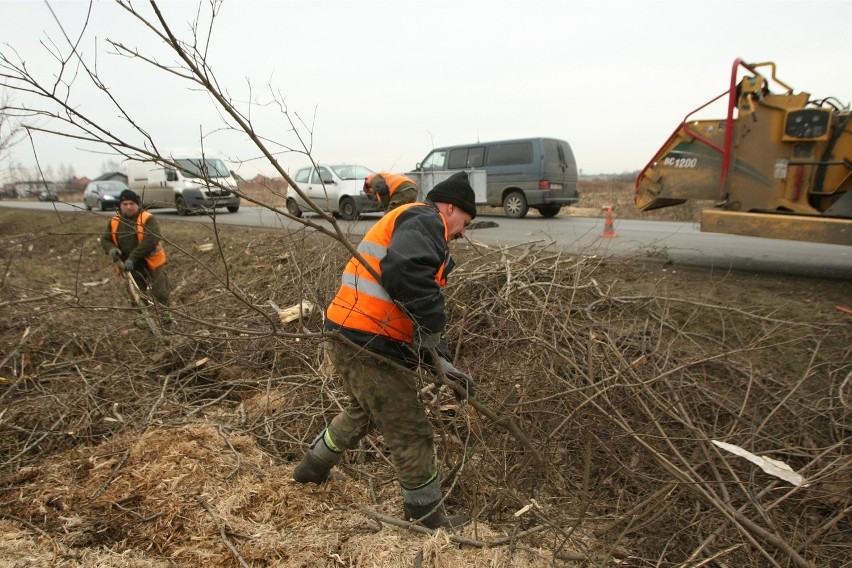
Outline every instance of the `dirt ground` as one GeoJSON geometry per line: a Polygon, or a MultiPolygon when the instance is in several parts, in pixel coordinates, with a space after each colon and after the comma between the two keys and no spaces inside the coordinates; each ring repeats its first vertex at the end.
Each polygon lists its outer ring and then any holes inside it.
{"type": "Polygon", "coordinates": [[[504,250],[459,244],[453,251],[458,263],[446,290],[450,320],[447,336],[458,366],[477,378],[477,403],[459,404],[445,387],[437,391],[424,377],[423,401],[435,425],[436,456],[447,491],[446,506],[475,520],[459,532],[429,534],[400,522],[401,498],[382,438],[374,432],[340,464],[343,480],[309,488],[291,481],[292,470],[310,441],[347,401],[322,353],[320,312],[334,293],[347,252],[334,238],[311,233],[162,222],[176,323],[141,330],[125,289],[96,243],[105,223],[93,214],[35,213],[1,209],[0,219],[0,566],[265,566],[450,567],[569,566],[791,566],[840,567],[852,565],[852,460],[852,282],[682,268],[648,259],[619,260],[567,255],[530,246],[504,250]],[[804,479],[797,485],[721,448],[714,439],[784,463],[804,479]],[[306,299],[320,308],[285,322],[282,311],[306,299]]]}

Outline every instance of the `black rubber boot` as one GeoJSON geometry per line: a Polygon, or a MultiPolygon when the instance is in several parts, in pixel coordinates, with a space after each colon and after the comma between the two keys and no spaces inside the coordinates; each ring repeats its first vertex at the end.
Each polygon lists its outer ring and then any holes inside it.
{"type": "Polygon", "coordinates": [[[335,464],[339,462],[342,456],[342,452],[333,452],[324,441],[325,429],[312,443],[308,451],[294,470],[293,477],[295,481],[302,483],[312,483],[321,484],[328,480],[331,475],[331,470],[335,464]]]}
{"type": "Polygon", "coordinates": [[[450,529],[466,525],[469,521],[468,517],[461,515],[455,515],[447,516],[443,511],[443,507],[439,505],[442,496],[440,480],[437,476],[434,480],[421,487],[411,490],[402,487],[405,520],[414,521],[428,528],[435,530],[439,528],[450,529]]]}
{"type": "Polygon", "coordinates": [[[411,521],[416,521],[420,519],[418,523],[430,529],[437,530],[438,528],[451,529],[457,528],[465,525],[469,523],[470,519],[463,515],[445,515],[442,510],[442,506],[438,505],[439,501],[423,505],[419,505],[408,503],[404,503],[404,511],[405,519],[411,521]]]}

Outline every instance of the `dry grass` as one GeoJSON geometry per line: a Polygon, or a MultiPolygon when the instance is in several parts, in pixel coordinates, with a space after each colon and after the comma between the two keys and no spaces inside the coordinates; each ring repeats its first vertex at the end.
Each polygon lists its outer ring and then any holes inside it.
{"type": "Polygon", "coordinates": [[[612,207],[614,217],[624,219],[685,221],[699,221],[702,210],[713,205],[711,201],[694,200],[676,206],[644,212],[635,210],[634,197],[635,177],[625,176],[613,176],[609,178],[582,178],[577,185],[582,198],[576,208],[563,209],[562,214],[579,214],[585,216],[603,216],[607,207],[612,207]]]}
{"type": "Polygon", "coordinates": [[[286,199],[288,188],[287,183],[282,179],[277,179],[264,185],[251,182],[243,183],[239,185],[240,192],[244,197],[243,206],[255,206],[258,204],[262,204],[273,207],[286,207],[286,199]]]}
{"type": "Polygon", "coordinates": [[[222,227],[219,235],[198,224],[166,223],[177,322],[162,341],[132,326],[134,316],[95,241],[103,226],[93,215],[30,214],[0,210],[0,310],[0,531],[0,565],[64,566],[554,566],[700,566],[844,566],[852,562],[849,529],[852,329],[834,305],[852,295],[852,283],[742,274],[707,274],[642,262],[604,260],[523,246],[510,250],[462,246],[447,291],[451,325],[447,332],[459,366],[477,377],[479,412],[456,404],[449,392],[423,393],[436,428],[437,456],[447,480],[449,506],[470,513],[477,522],[457,535],[424,535],[395,525],[401,498],[380,436],[373,434],[341,464],[347,481],[314,489],[290,482],[291,469],[312,437],[346,402],[333,371],[323,363],[318,315],[281,326],[270,303],[286,308],[304,298],[324,306],[335,291],[346,253],[328,239],[305,233],[222,227]],[[785,461],[807,478],[809,486],[795,488],[708,443],[715,438],[785,461]]]}

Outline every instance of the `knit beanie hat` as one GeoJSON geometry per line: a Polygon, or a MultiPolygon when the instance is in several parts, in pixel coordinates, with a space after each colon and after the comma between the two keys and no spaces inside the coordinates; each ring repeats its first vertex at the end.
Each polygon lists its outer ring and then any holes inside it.
{"type": "Polygon", "coordinates": [[[437,184],[427,193],[426,198],[434,202],[443,202],[452,204],[457,206],[475,218],[477,213],[475,201],[475,194],[473,189],[470,184],[467,172],[462,171],[455,174],[443,181],[437,184]]]}
{"type": "Polygon", "coordinates": [[[119,199],[119,202],[128,201],[132,201],[141,206],[141,199],[138,194],[133,191],[129,189],[126,189],[121,192],[119,199]]]}

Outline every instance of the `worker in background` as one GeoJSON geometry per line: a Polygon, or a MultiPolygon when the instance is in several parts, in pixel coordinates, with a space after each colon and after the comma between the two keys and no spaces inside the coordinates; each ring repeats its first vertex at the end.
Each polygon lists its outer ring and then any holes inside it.
{"type": "MultiPolygon", "coordinates": [[[[140,196],[127,188],[119,195],[119,214],[110,219],[105,235],[101,239],[101,245],[115,264],[121,263],[120,269],[130,274],[142,292],[147,294],[150,287],[150,296],[163,308],[158,311],[161,323],[171,323],[171,314],[168,308],[170,299],[170,287],[165,268],[166,255],[161,243],[160,231],[157,221],[151,213],[142,209],[140,196]]],[[[148,325],[141,319],[138,323],[141,327],[148,325]]]]}
{"type": "Polygon", "coordinates": [[[476,215],[475,196],[466,172],[460,172],[433,187],[424,201],[402,205],[385,214],[366,234],[356,250],[379,275],[377,281],[354,256],[349,261],[342,276],[342,284],[327,310],[326,331],[333,333],[327,342],[328,354],[351,401],[314,440],[293,473],[296,482],[324,483],[329,477],[333,466],[373,428],[378,428],[390,450],[392,463],[402,490],[405,519],[417,520],[430,529],[458,527],[469,521],[462,515],[447,516],[439,506],[442,496],[441,481],[433,454],[433,428],[418,397],[419,390],[417,368],[423,365],[433,371],[440,364],[447,376],[459,385],[458,399],[473,395],[474,384],[470,377],[453,366],[443,334],[447,317],[442,289],[455,262],[450,258],[448,242],[463,237],[467,226],[476,215]],[[387,363],[388,359],[413,371],[407,372],[387,363]],[[432,348],[441,354],[438,362],[431,361],[432,348]]]}
{"type": "Polygon", "coordinates": [[[380,201],[386,212],[404,204],[413,202],[417,200],[418,192],[417,184],[409,177],[399,174],[382,172],[377,174],[371,174],[365,178],[364,192],[380,201]]]}

